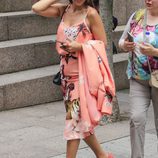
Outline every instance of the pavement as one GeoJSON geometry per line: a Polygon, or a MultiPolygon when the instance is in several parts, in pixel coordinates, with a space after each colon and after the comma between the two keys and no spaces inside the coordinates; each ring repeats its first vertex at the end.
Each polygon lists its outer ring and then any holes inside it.
{"type": "MultiPolygon", "coordinates": [[[[66,142],[63,138],[63,129],[64,125],[65,111],[64,106],[62,101],[58,102],[54,102],[52,103],[12,110],[0,112],[0,158],[65,158],[66,142]]],[[[100,143],[105,150],[114,154],[116,158],[130,158],[130,149],[129,126],[129,120],[127,119],[129,115],[129,101],[128,90],[124,90],[122,91],[118,91],[117,93],[121,114],[125,118],[121,121],[113,123],[108,124],[103,126],[98,126],[96,129],[96,134],[100,143]]],[[[152,106],[150,106],[148,113],[148,118],[146,128],[145,153],[145,158],[158,158],[157,141],[154,123],[152,106]]],[[[80,146],[77,156],[77,158],[95,158],[93,153],[82,140],[80,146]]]]}

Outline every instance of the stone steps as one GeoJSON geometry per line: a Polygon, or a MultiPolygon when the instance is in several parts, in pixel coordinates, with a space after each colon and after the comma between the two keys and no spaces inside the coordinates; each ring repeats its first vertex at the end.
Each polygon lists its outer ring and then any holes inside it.
{"type": "Polygon", "coordinates": [[[143,8],[144,6],[144,1],[142,0],[113,0],[113,12],[114,16],[118,18],[118,21],[119,25],[125,25],[127,22],[131,14],[135,11],[140,8],[143,8]]]}
{"type": "MultiPolygon", "coordinates": [[[[53,76],[57,73],[59,69],[59,65],[55,65],[51,66],[46,67],[29,70],[12,73],[8,74],[0,75],[0,110],[4,110],[22,107],[40,104],[60,100],[62,99],[62,95],[61,92],[60,87],[53,84],[52,81],[53,76]]],[[[118,54],[114,55],[113,61],[114,63],[114,68],[115,78],[117,90],[125,88],[128,88],[128,81],[126,76],[124,75],[126,70],[127,62],[127,54],[121,53],[123,54],[118,54]]]]}
{"type": "MultiPolygon", "coordinates": [[[[61,100],[62,96],[59,86],[55,86],[52,82],[52,77],[58,72],[59,68],[59,59],[56,54],[55,45],[55,36],[56,32],[60,19],[54,19],[41,17],[33,13],[30,9],[32,4],[32,0],[1,0],[0,7],[0,68],[0,110],[4,110],[28,106],[46,103],[54,101],[61,100]]],[[[113,33],[113,39],[116,46],[121,35],[128,18],[130,12],[134,11],[134,7],[130,9],[131,6],[127,6],[127,3],[133,5],[136,9],[136,0],[131,1],[129,0],[114,0],[114,13],[119,20],[119,25],[113,33]]],[[[117,90],[125,88],[128,88],[129,84],[125,73],[127,65],[127,58],[128,54],[125,54],[118,50],[120,54],[115,54],[113,57],[114,66],[114,70],[116,85],[117,90]]]]}
{"type": "Polygon", "coordinates": [[[59,86],[55,86],[52,82],[53,75],[57,73],[59,69],[58,65],[54,66],[49,66],[41,68],[24,71],[9,74],[1,75],[0,76],[0,110],[4,110],[9,109],[22,107],[39,104],[46,103],[54,101],[61,100],[62,98],[61,92],[59,86]]]}
{"type": "MultiPolygon", "coordinates": [[[[22,39],[12,40],[0,42],[0,59],[1,57],[0,64],[1,68],[0,70],[0,74],[8,73],[13,72],[20,71],[28,69],[41,67],[51,65],[58,64],[59,62],[59,58],[57,55],[55,47],[55,35],[47,35],[49,36],[44,36],[28,38],[22,39]]],[[[114,42],[118,49],[118,53],[120,51],[118,47],[118,42],[123,31],[124,27],[125,26],[120,26],[116,28],[116,29],[113,33],[113,38],[114,42]]]]}
{"type": "MultiPolygon", "coordinates": [[[[134,11],[141,7],[141,9],[144,5],[144,2],[141,0],[114,0],[113,3],[113,10],[114,16],[116,16],[119,20],[119,25],[125,25],[129,17],[133,12],[134,11]]],[[[31,10],[31,8],[32,4],[36,2],[36,0],[1,0],[0,7],[0,12],[9,12],[22,11],[31,10]]],[[[65,3],[67,3],[68,0],[58,0],[65,3]]]]}
{"type": "MultiPolygon", "coordinates": [[[[0,7],[0,12],[9,12],[22,11],[31,10],[32,5],[38,0],[1,0],[0,7]]],[[[68,1],[66,0],[59,0],[57,1],[65,3],[68,1]]]]}
{"type": "Polygon", "coordinates": [[[1,0],[0,7],[0,12],[7,12],[20,11],[29,10],[31,9],[31,5],[32,5],[34,0],[1,0]]]}
{"type": "Polygon", "coordinates": [[[125,89],[129,88],[129,81],[127,77],[126,72],[128,61],[128,53],[121,53],[113,55],[113,61],[114,65],[113,63],[114,69],[114,78],[117,91],[118,90],[125,89]]]}
{"type": "Polygon", "coordinates": [[[26,38],[40,36],[54,34],[56,34],[57,27],[59,23],[60,19],[58,18],[46,18],[39,16],[35,14],[31,11],[21,11],[19,12],[14,12],[4,13],[0,13],[0,41],[1,41],[26,38]]]}
{"type": "MultiPolygon", "coordinates": [[[[59,59],[56,54],[55,46],[54,45],[55,39],[55,35],[47,35],[49,36],[44,36],[28,38],[24,39],[13,40],[0,42],[0,58],[1,56],[0,64],[1,68],[0,73],[0,110],[3,110],[28,106],[33,105],[54,101],[62,99],[61,91],[59,87],[52,84],[52,77],[58,70],[59,65],[53,65],[52,64],[59,64],[59,59]],[[43,68],[37,68],[42,66],[43,68]],[[14,72],[18,70],[20,72],[14,72]],[[3,74],[5,73],[11,73],[9,74],[3,74]],[[52,65],[52,66],[46,66],[48,65],[52,65]],[[37,69],[32,69],[36,67],[37,69]],[[26,70],[31,69],[33,70],[26,70]]],[[[127,54],[121,53],[122,54],[117,54],[113,56],[114,67],[114,71],[117,90],[124,88],[128,88],[128,82],[127,78],[125,74],[127,63],[127,54]]],[[[123,30],[123,27],[118,27],[114,34],[123,30]]],[[[114,39],[118,42],[118,37],[114,39]]]]}
{"type": "Polygon", "coordinates": [[[0,42],[0,65],[1,69],[0,70],[0,74],[8,73],[13,72],[21,71],[29,69],[41,67],[51,65],[59,64],[59,57],[56,52],[55,45],[55,35],[50,35],[48,36],[35,37],[31,38],[21,39],[2,42],[0,42]]]}

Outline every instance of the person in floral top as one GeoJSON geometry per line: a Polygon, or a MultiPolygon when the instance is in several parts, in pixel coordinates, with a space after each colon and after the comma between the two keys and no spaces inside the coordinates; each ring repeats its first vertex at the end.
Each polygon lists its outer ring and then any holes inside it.
{"type": "Polygon", "coordinates": [[[129,52],[129,56],[127,70],[127,75],[130,80],[130,124],[131,146],[131,158],[144,158],[144,150],[145,128],[147,114],[147,111],[150,105],[150,101],[152,100],[153,107],[155,116],[155,123],[157,135],[158,135],[158,88],[153,87],[149,85],[150,73],[149,64],[151,65],[151,71],[158,70],[158,0],[145,0],[145,9],[141,9],[132,14],[119,41],[119,45],[125,52],[129,52]],[[128,40],[128,31],[133,37],[133,42],[128,40]],[[150,61],[148,65],[148,60],[150,61]],[[146,34],[146,36],[143,35],[146,34]]]}

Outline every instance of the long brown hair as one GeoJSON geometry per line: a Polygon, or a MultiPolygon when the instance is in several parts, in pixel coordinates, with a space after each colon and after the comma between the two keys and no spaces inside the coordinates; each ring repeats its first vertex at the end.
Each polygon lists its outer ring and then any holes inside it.
{"type": "MultiPolygon", "coordinates": [[[[99,12],[99,0],[86,0],[85,3],[86,6],[90,6],[94,8],[99,12]]],[[[73,0],[69,0],[70,3],[73,3],[73,0]]]]}

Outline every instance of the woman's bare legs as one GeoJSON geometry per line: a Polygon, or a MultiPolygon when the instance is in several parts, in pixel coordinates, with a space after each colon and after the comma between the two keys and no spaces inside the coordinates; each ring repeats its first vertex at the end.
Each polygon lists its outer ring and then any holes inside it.
{"type": "Polygon", "coordinates": [[[97,158],[108,158],[106,154],[101,147],[94,133],[93,135],[91,135],[84,139],[84,140],[86,143],[92,150],[95,154],[97,158]]]}
{"type": "Polygon", "coordinates": [[[68,140],[67,143],[67,149],[66,158],[76,158],[77,151],[80,143],[80,139],[75,139],[73,140],[68,140]]]}

